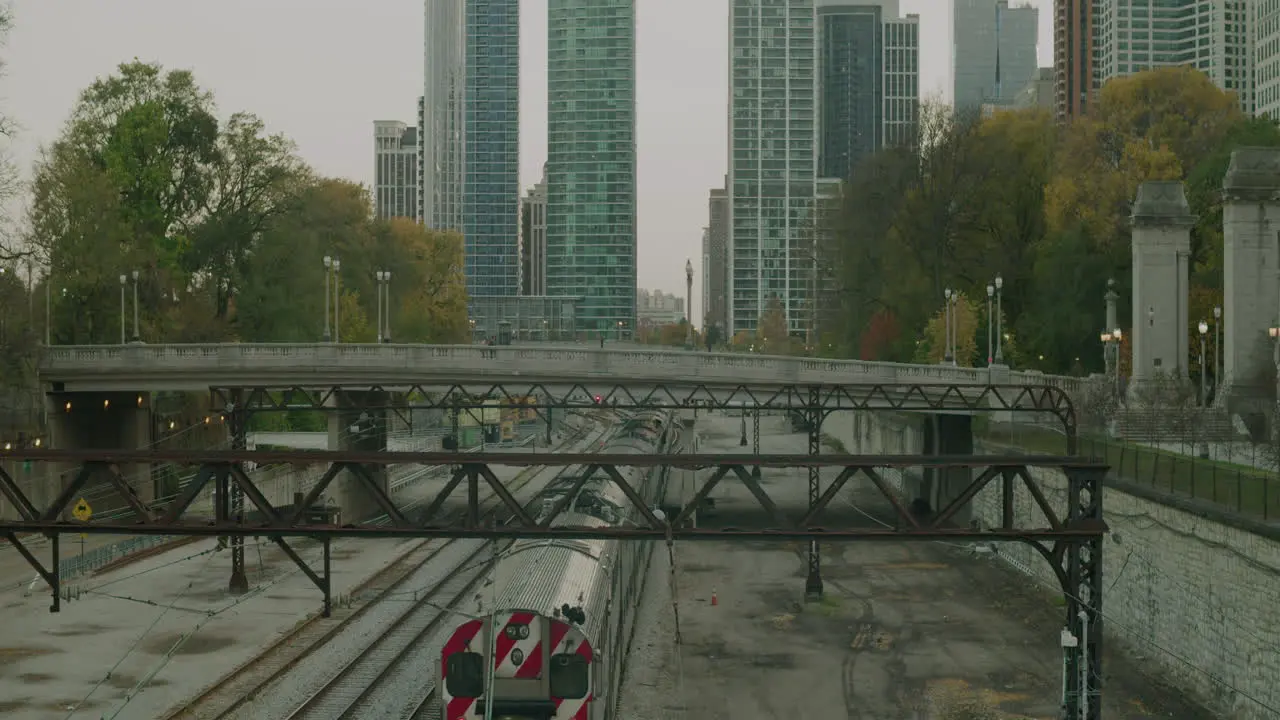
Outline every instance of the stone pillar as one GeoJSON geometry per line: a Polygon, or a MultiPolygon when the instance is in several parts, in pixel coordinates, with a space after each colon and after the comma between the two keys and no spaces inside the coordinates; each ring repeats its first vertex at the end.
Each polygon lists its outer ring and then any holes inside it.
{"type": "MultiPolygon", "coordinates": [[[[329,450],[387,451],[388,410],[384,409],[389,403],[389,394],[384,392],[360,392],[338,391],[329,400],[336,406],[328,415],[329,450]]],[[[380,506],[374,501],[359,479],[344,471],[329,487],[328,493],[336,502],[341,511],[343,522],[360,522],[383,513],[380,506]]],[[[373,470],[374,478],[384,492],[389,491],[388,476],[385,469],[373,470]]]]}
{"type": "Polygon", "coordinates": [[[1160,373],[1186,379],[1189,338],[1188,298],[1190,231],[1194,223],[1182,183],[1177,181],[1148,181],[1139,187],[1131,218],[1133,271],[1132,374],[1134,386],[1160,373]]]}
{"type": "Polygon", "coordinates": [[[1280,229],[1280,148],[1248,147],[1233,151],[1229,168],[1223,180],[1224,292],[1225,335],[1224,342],[1224,379],[1229,391],[1225,395],[1233,412],[1266,412],[1270,408],[1250,406],[1267,403],[1260,396],[1270,396],[1272,388],[1258,388],[1259,383],[1271,375],[1272,351],[1267,329],[1280,323],[1276,308],[1280,295],[1280,254],[1277,247],[1277,233],[1280,229]]]}
{"type": "MultiPolygon", "coordinates": [[[[925,416],[923,455],[973,455],[972,416],[967,414],[949,414],[942,413],[925,416]]],[[[912,506],[920,507],[920,501],[927,502],[930,510],[935,514],[940,512],[964,492],[972,480],[972,470],[968,468],[926,468],[923,473],[923,482],[912,506]]],[[[971,507],[964,507],[948,523],[956,525],[967,525],[972,514],[971,507]]]]}

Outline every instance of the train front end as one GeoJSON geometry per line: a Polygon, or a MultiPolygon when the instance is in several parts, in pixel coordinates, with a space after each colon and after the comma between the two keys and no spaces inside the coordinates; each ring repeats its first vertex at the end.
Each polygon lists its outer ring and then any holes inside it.
{"type": "Polygon", "coordinates": [[[489,697],[494,700],[490,717],[496,720],[590,720],[592,679],[594,658],[591,645],[584,633],[568,618],[550,617],[530,611],[508,610],[460,624],[442,647],[439,683],[443,720],[484,720],[489,697]],[[492,627],[498,628],[496,636],[489,633],[492,627]]]}

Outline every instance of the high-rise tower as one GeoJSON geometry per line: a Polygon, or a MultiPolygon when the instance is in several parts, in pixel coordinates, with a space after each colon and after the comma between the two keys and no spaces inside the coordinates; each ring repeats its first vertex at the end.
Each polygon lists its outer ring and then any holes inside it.
{"type": "Polygon", "coordinates": [[[953,19],[954,106],[959,109],[980,109],[983,104],[1011,105],[1015,96],[1034,78],[1037,68],[1038,10],[1030,5],[1011,7],[1007,0],[955,0],[953,19]]]}
{"type": "Polygon", "coordinates": [[[376,216],[381,219],[396,217],[415,219],[419,217],[417,203],[419,198],[418,183],[420,174],[416,165],[420,154],[417,128],[398,121],[375,121],[375,148],[374,203],[376,216]]]}
{"type": "Polygon", "coordinates": [[[471,296],[514,296],[518,294],[520,265],[519,256],[519,13],[518,0],[465,0],[465,79],[462,230],[464,235],[468,291],[471,296]]]}
{"type": "Polygon", "coordinates": [[[464,0],[430,0],[425,7],[424,95],[420,102],[419,171],[420,215],[425,225],[432,229],[461,230],[463,202],[463,153],[465,137],[464,121],[466,66],[464,27],[464,0]]]}
{"type": "Polygon", "coordinates": [[[549,0],[547,212],[547,295],[581,297],[577,313],[578,330],[627,337],[635,330],[636,257],[635,0],[549,0]]]}
{"type": "Polygon", "coordinates": [[[813,262],[810,244],[803,239],[812,229],[816,179],[816,107],[817,103],[815,10],[813,0],[790,0],[783,4],[765,0],[730,0],[729,198],[729,334],[754,330],[772,297],[780,301],[790,332],[799,334],[809,326],[805,288],[810,286],[813,262]]]}

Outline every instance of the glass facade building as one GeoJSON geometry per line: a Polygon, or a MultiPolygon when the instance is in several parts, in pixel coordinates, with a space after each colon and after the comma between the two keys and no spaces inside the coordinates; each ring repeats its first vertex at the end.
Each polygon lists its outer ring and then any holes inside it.
{"type": "Polygon", "coordinates": [[[580,331],[627,335],[634,332],[636,275],[635,0],[548,0],[548,155],[546,167],[547,219],[546,294],[581,298],[575,315],[580,331]]]}
{"type": "Polygon", "coordinates": [[[883,110],[883,47],[882,8],[877,5],[835,5],[818,8],[819,38],[819,76],[820,124],[819,175],[828,178],[848,178],[854,165],[878,150],[882,144],[883,110]]]}
{"type": "Polygon", "coordinates": [[[462,230],[463,186],[464,111],[466,76],[464,23],[465,0],[433,0],[425,5],[424,93],[419,105],[419,216],[428,228],[444,230],[462,230]]]}
{"type": "Polygon", "coordinates": [[[465,41],[464,170],[462,228],[465,241],[466,274],[469,293],[473,296],[513,296],[519,294],[519,250],[519,11],[518,0],[465,0],[465,41]]]}
{"type": "Polygon", "coordinates": [[[780,299],[791,333],[796,334],[808,329],[810,312],[805,290],[812,283],[811,233],[817,175],[817,107],[815,6],[813,0],[731,0],[730,10],[729,225],[729,319],[732,332],[754,331],[771,297],[780,299]]]}
{"type": "Polygon", "coordinates": [[[417,127],[396,121],[375,121],[375,154],[374,199],[375,214],[380,219],[399,217],[417,219],[420,215],[417,207],[419,173],[417,165],[419,155],[417,127]]]}
{"type": "Polygon", "coordinates": [[[954,102],[956,108],[977,109],[985,104],[1011,105],[1016,96],[1033,78],[1037,69],[1038,10],[1030,5],[1010,7],[1007,0],[954,0],[953,30],[954,102]]]}

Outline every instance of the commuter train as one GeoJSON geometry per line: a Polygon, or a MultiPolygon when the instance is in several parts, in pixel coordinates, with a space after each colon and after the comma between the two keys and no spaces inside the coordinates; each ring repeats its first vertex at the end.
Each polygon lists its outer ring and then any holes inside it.
{"type": "MultiPolygon", "coordinates": [[[[640,595],[644,589],[653,543],[638,540],[519,540],[501,554],[490,585],[480,597],[487,607],[480,618],[463,621],[448,634],[442,647],[437,675],[442,720],[483,720],[489,697],[493,698],[492,718],[504,720],[613,720],[640,595]]],[[[585,526],[623,526],[638,514],[623,492],[600,470],[576,494],[554,525],[585,526]]],[[[618,454],[663,452],[679,443],[677,432],[666,413],[644,412],[628,418],[600,452],[618,454]]],[[[666,470],[661,468],[618,468],[650,507],[654,507],[665,492],[666,470]]],[[[582,469],[575,468],[550,483],[542,495],[542,518],[575,486],[582,469]]]]}

